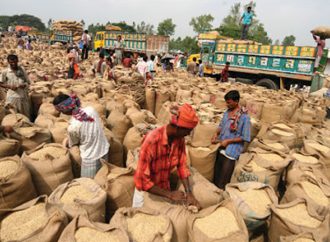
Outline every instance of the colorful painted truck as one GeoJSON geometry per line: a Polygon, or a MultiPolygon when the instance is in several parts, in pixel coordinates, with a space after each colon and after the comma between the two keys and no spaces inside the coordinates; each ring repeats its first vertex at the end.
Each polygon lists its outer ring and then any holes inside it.
{"type": "Polygon", "coordinates": [[[53,43],[59,42],[64,44],[68,43],[73,42],[73,36],[71,31],[57,31],[55,30],[51,32],[49,40],[50,44],[55,44],[53,43]]]}
{"type": "Polygon", "coordinates": [[[114,44],[117,39],[118,35],[122,35],[121,36],[125,44],[124,51],[128,52],[137,53],[143,53],[148,55],[153,54],[160,53],[164,52],[167,53],[169,49],[169,44],[170,38],[167,36],[153,35],[149,35],[137,33],[129,33],[118,31],[101,31],[96,33],[94,41],[94,50],[98,51],[101,47],[108,50],[114,50],[114,44]]]}
{"type": "MultiPolygon", "coordinates": [[[[205,34],[199,36],[199,43],[201,47],[201,54],[205,69],[204,73],[217,77],[219,77],[222,70],[226,62],[230,62],[230,76],[239,79],[243,82],[259,85],[272,89],[287,88],[292,84],[305,85],[311,86],[313,82],[320,82],[320,74],[314,74],[314,65],[316,57],[316,48],[309,46],[289,46],[267,45],[258,44],[251,41],[246,41],[224,40],[214,35],[209,35],[205,34]]],[[[328,51],[326,48],[320,62],[320,66],[317,71],[322,73],[326,67],[328,51]]]]}

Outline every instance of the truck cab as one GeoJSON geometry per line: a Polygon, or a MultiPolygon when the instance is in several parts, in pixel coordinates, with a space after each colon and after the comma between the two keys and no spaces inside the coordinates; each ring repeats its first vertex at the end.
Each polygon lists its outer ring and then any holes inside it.
{"type": "Polygon", "coordinates": [[[104,42],[105,36],[105,31],[100,31],[96,33],[94,40],[94,50],[98,51],[102,48],[104,48],[105,40],[104,42]]]}
{"type": "Polygon", "coordinates": [[[55,30],[51,32],[50,39],[49,41],[51,45],[55,43],[59,42],[63,44],[69,43],[73,42],[73,36],[71,31],[59,31],[55,30]]]}

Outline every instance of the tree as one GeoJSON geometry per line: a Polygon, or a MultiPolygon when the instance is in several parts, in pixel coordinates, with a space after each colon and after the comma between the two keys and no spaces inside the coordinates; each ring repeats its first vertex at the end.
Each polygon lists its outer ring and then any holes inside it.
{"type": "MultiPolygon", "coordinates": [[[[242,13],[241,8],[242,8],[240,3],[235,3],[231,8],[229,15],[224,18],[220,26],[216,30],[222,35],[236,39],[239,39],[241,36],[241,30],[240,19],[242,15],[242,13]]],[[[252,23],[249,29],[249,39],[254,41],[263,43],[264,44],[271,44],[272,40],[268,37],[268,34],[265,29],[263,24],[259,22],[260,21],[256,18],[256,14],[254,12],[254,15],[252,23]]],[[[256,6],[255,2],[254,4],[253,2],[252,9],[254,10],[256,6]]],[[[246,8],[247,6],[248,5],[244,6],[246,8]]]]}
{"type": "Polygon", "coordinates": [[[176,26],[172,21],[172,19],[168,18],[159,23],[157,30],[158,31],[158,35],[161,35],[170,36],[174,35],[176,26]]]}
{"type": "Polygon", "coordinates": [[[187,36],[183,39],[182,40],[179,36],[177,39],[174,39],[170,40],[169,47],[170,50],[175,50],[175,51],[179,50],[183,52],[185,52],[189,54],[195,53],[199,53],[200,52],[200,48],[197,43],[197,41],[195,38],[187,36]]]}
{"type": "Polygon", "coordinates": [[[136,29],[135,27],[137,33],[144,33],[150,35],[154,34],[154,26],[150,24],[146,24],[143,20],[141,23],[136,25],[136,29]]]}
{"type": "Polygon", "coordinates": [[[195,18],[192,18],[189,24],[189,25],[193,27],[194,32],[199,33],[197,34],[209,31],[212,29],[212,23],[214,19],[215,18],[211,15],[209,14],[207,15],[202,15],[195,18]]]}
{"type": "Polygon", "coordinates": [[[36,28],[37,29],[40,31],[45,31],[46,27],[44,23],[38,18],[34,16],[26,14],[21,14],[23,15],[4,16],[0,16],[0,27],[6,29],[11,25],[22,25],[36,28]]]}
{"type": "Polygon", "coordinates": [[[290,35],[288,36],[287,36],[283,39],[282,44],[284,46],[294,46],[295,44],[295,40],[296,40],[295,36],[291,35],[290,35]]]}
{"type": "Polygon", "coordinates": [[[88,29],[89,33],[92,33],[94,36],[96,32],[101,31],[105,31],[105,25],[102,24],[102,25],[99,23],[98,22],[95,26],[94,24],[89,25],[87,29],[88,29]]]}

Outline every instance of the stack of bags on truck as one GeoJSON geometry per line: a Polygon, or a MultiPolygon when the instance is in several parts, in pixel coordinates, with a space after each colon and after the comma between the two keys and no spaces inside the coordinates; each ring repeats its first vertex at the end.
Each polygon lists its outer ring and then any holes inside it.
{"type": "Polygon", "coordinates": [[[55,31],[67,31],[72,32],[73,40],[74,42],[78,42],[82,39],[81,38],[83,31],[83,27],[82,23],[75,21],[71,21],[63,20],[61,21],[56,21],[52,23],[52,30],[55,31]]]}

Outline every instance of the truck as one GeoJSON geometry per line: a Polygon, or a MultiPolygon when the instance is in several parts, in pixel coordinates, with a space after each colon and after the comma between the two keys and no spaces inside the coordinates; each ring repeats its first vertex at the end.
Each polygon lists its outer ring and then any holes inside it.
{"type": "Polygon", "coordinates": [[[108,30],[110,31],[100,31],[95,34],[94,45],[93,47],[95,51],[99,51],[102,48],[108,50],[114,50],[114,44],[117,39],[118,35],[121,35],[123,42],[124,40],[125,46],[124,51],[127,52],[145,54],[149,55],[153,54],[162,53],[167,53],[169,49],[169,43],[170,39],[169,36],[152,35],[148,35],[143,33],[129,33],[121,31],[114,31],[108,30]]]}
{"type": "Polygon", "coordinates": [[[50,35],[49,40],[49,42],[51,45],[57,42],[64,43],[62,44],[71,43],[73,42],[73,36],[72,31],[63,31],[53,30],[50,35]]]}
{"type": "Polygon", "coordinates": [[[226,62],[230,62],[229,75],[239,81],[250,84],[254,84],[271,89],[288,88],[294,84],[310,86],[314,83],[320,83],[321,74],[325,69],[327,61],[328,49],[324,50],[320,63],[320,67],[314,73],[314,65],[316,57],[316,47],[308,46],[293,46],[271,45],[265,45],[251,41],[247,41],[224,39],[214,34],[209,34],[205,33],[200,35],[198,41],[201,47],[201,58],[204,65],[204,73],[214,77],[219,78],[226,62]]]}

